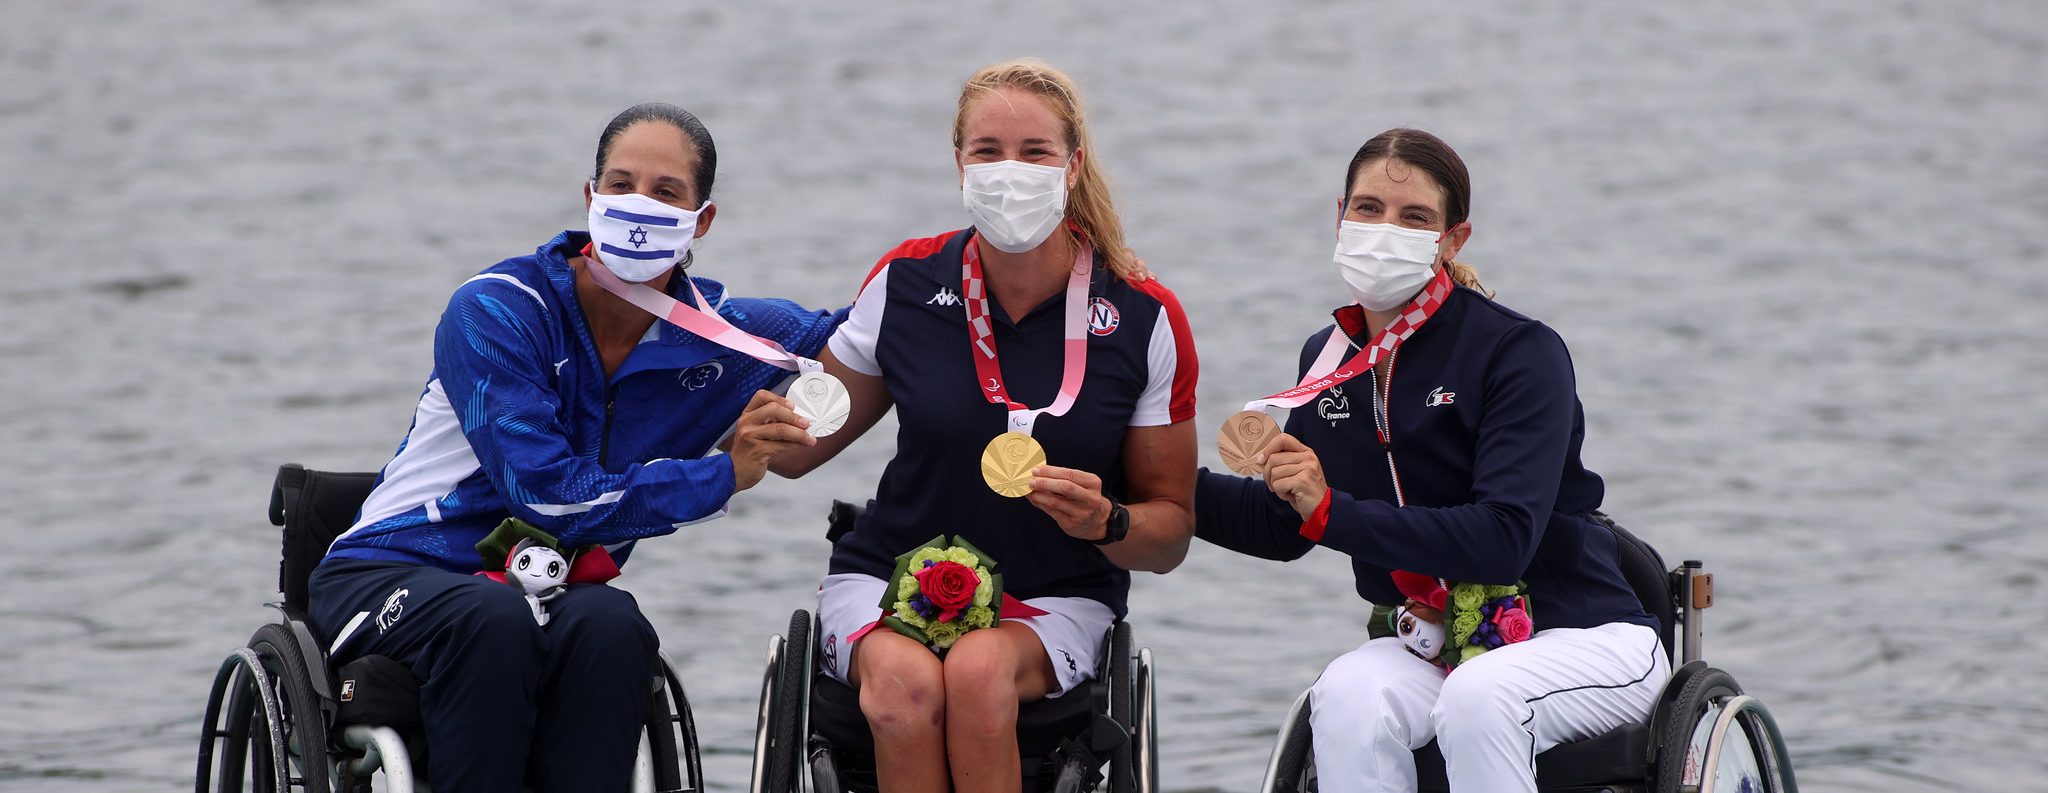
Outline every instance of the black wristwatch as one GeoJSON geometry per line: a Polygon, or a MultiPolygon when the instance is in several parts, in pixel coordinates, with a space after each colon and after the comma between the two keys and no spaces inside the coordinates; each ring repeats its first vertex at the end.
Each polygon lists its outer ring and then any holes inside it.
{"type": "Polygon", "coordinates": [[[1105,535],[1101,538],[1090,542],[1097,545],[1106,545],[1122,541],[1127,537],[1129,530],[1129,513],[1125,506],[1110,498],[1111,508],[1107,519],[1105,535]]]}

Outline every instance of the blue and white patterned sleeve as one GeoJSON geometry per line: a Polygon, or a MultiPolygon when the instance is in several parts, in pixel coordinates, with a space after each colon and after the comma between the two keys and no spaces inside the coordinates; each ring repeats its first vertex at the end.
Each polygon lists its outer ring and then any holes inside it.
{"type": "Polygon", "coordinates": [[[459,288],[445,311],[435,334],[435,368],[463,432],[480,465],[515,516],[548,532],[566,545],[609,544],[671,533],[678,527],[720,513],[736,489],[730,460],[723,455],[691,460],[660,459],[632,465],[619,475],[606,472],[596,461],[577,455],[557,417],[562,397],[553,386],[551,336],[545,332],[546,311],[532,291],[512,279],[479,278],[459,288]]]}

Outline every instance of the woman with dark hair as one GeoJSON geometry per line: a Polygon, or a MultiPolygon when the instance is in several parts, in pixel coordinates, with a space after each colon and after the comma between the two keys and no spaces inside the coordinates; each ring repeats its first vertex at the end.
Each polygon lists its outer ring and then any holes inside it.
{"type": "Polygon", "coordinates": [[[658,319],[634,300],[668,301],[672,313],[775,341],[795,355],[815,356],[839,318],[780,300],[733,298],[716,282],[686,275],[692,243],[711,229],[716,153],[710,135],[693,115],[669,104],[642,104],[617,115],[600,136],[594,172],[583,190],[590,231],[563,231],[535,251],[489,267],[457,288],[435,332],[434,366],[409,431],[349,530],[338,538],[310,579],[310,616],[330,644],[335,665],[370,654],[394,658],[418,675],[431,785],[436,791],[627,790],[657,650],[655,633],[628,593],[600,583],[629,557],[635,541],[723,515],[729,498],[759,482],[777,450],[812,443],[787,401],[766,391],[789,378],[788,366],[755,356],[658,319]],[[509,533],[567,555],[567,585],[536,598],[481,573],[506,572],[500,538],[509,533]]]}
{"type": "Polygon", "coordinates": [[[1644,719],[1670,670],[1655,625],[1620,572],[1616,536],[1598,521],[1603,482],[1580,462],[1584,422],[1566,346],[1552,330],[1491,300],[1472,269],[1453,260],[1469,236],[1469,177],[1457,153],[1429,133],[1396,128],[1368,140],[1347,167],[1334,259],[1354,301],[1334,311],[1335,324],[1309,337],[1300,359],[1300,386],[1250,404],[1224,424],[1223,455],[1242,476],[1202,471],[1196,497],[1197,534],[1210,542],[1263,558],[1291,560],[1322,544],[1351,556],[1358,594],[1375,604],[1403,607],[1400,627],[1332,661],[1311,690],[1313,750],[1323,787],[1336,790],[1414,791],[1413,750],[1438,740],[1454,791],[1534,791],[1534,756],[1547,748],[1644,719]],[[1262,413],[1267,407],[1294,407],[1283,432],[1262,413]]]}

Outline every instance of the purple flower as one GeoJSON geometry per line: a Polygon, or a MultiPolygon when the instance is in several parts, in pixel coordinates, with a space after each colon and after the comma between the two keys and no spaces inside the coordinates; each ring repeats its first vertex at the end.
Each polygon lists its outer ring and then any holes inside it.
{"type": "Polygon", "coordinates": [[[909,606],[924,619],[933,619],[941,610],[921,593],[912,595],[907,601],[909,606]]]}

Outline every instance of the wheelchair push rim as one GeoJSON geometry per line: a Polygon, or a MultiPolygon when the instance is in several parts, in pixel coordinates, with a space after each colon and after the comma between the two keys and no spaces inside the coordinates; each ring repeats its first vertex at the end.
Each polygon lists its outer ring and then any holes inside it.
{"type": "Polygon", "coordinates": [[[267,791],[328,791],[329,760],[324,709],[310,682],[291,636],[282,626],[273,624],[261,627],[246,646],[235,651],[222,663],[209,696],[194,779],[197,792],[246,790],[267,791]]]}

